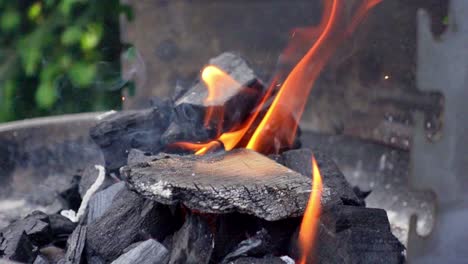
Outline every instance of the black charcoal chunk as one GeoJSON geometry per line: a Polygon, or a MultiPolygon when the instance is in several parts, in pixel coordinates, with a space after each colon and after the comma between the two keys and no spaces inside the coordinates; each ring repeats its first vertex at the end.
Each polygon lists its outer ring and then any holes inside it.
{"type": "Polygon", "coordinates": [[[119,192],[125,188],[125,183],[124,181],[114,184],[106,189],[98,192],[94,194],[90,200],[88,207],[87,223],[90,223],[101,217],[111,205],[115,197],[119,192]]]}
{"type": "Polygon", "coordinates": [[[352,206],[338,206],[322,214],[319,229],[314,257],[318,263],[368,263],[377,264],[382,263],[399,264],[404,262],[404,257],[403,255],[404,247],[399,241],[391,232],[387,216],[385,211],[381,209],[368,208],[352,206]]]}
{"type": "Polygon", "coordinates": [[[34,211],[23,219],[14,222],[0,232],[5,237],[11,237],[20,236],[24,232],[27,236],[30,242],[37,246],[41,246],[50,243],[52,240],[52,234],[50,226],[49,217],[45,214],[39,211],[34,211]]]}
{"type": "Polygon", "coordinates": [[[169,252],[162,244],[157,241],[153,239],[150,239],[141,243],[140,243],[134,248],[122,255],[111,263],[114,264],[126,264],[130,263],[147,264],[164,264],[168,262],[169,252]]]}
{"type": "Polygon", "coordinates": [[[342,204],[351,205],[364,206],[364,201],[357,196],[349,184],[344,176],[330,157],[322,153],[303,148],[303,149],[292,150],[282,153],[280,162],[287,167],[298,172],[307,177],[311,178],[312,168],[311,157],[314,155],[321,173],[324,188],[328,188],[331,192],[330,196],[335,197],[340,197],[342,204]]]}
{"type": "Polygon", "coordinates": [[[185,222],[179,231],[174,234],[171,252],[169,262],[171,264],[181,264],[188,263],[207,264],[209,262],[214,245],[213,235],[211,232],[207,223],[202,216],[192,214],[188,214],[185,222]]]}
{"type": "Polygon", "coordinates": [[[72,222],[67,218],[59,214],[52,214],[54,215],[49,215],[49,219],[51,230],[52,233],[54,237],[57,237],[70,234],[74,231],[76,227],[76,223],[72,222]]]}
{"type": "Polygon", "coordinates": [[[227,74],[232,81],[218,81],[217,88],[223,91],[215,100],[208,102],[208,90],[204,81],[200,80],[197,82],[180,97],[175,101],[175,109],[173,119],[168,129],[163,135],[161,139],[166,144],[181,141],[189,141],[193,142],[204,141],[211,139],[221,132],[224,132],[243,122],[254,108],[264,93],[264,86],[257,76],[244,59],[234,53],[226,52],[208,61],[210,65],[215,66],[227,74]],[[208,124],[204,121],[211,112],[211,118],[208,124]]]}
{"type": "Polygon", "coordinates": [[[107,262],[112,261],[121,255],[124,249],[133,243],[146,238],[151,237],[162,241],[167,234],[173,232],[174,224],[170,210],[166,207],[145,199],[130,190],[125,188],[116,195],[116,198],[110,207],[103,216],[88,225],[87,240],[87,244],[88,258],[95,256],[101,257],[107,262]]]}
{"type": "Polygon", "coordinates": [[[30,263],[34,261],[38,253],[37,251],[37,247],[35,247],[29,238],[24,231],[13,231],[15,232],[0,233],[0,260],[2,258],[14,261],[30,263]]]}
{"type": "Polygon", "coordinates": [[[253,236],[243,241],[230,253],[223,259],[222,263],[227,263],[238,258],[243,257],[249,257],[253,256],[256,257],[266,255],[271,248],[271,238],[266,229],[261,229],[253,236]]]}
{"type": "Polygon", "coordinates": [[[267,256],[262,258],[246,257],[240,258],[233,261],[228,262],[228,264],[287,264],[287,262],[286,262],[279,257],[269,256],[267,256]]]}
{"type": "Polygon", "coordinates": [[[90,129],[90,136],[99,146],[103,152],[105,159],[107,169],[111,171],[116,171],[127,162],[128,151],[133,148],[155,153],[159,151],[163,146],[160,141],[160,137],[168,127],[173,109],[172,104],[167,101],[163,101],[155,105],[151,109],[132,111],[124,111],[116,113],[104,118],[101,122],[94,127],[90,129]]]}
{"type": "Polygon", "coordinates": [[[77,263],[81,263],[83,256],[84,249],[86,242],[87,227],[84,225],[78,225],[71,235],[67,241],[67,250],[65,256],[65,263],[68,263],[72,264],[77,263]]]}

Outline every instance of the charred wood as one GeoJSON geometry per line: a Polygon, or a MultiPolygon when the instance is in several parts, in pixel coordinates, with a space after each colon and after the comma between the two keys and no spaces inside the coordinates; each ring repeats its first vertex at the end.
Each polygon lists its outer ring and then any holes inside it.
{"type": "Polygon", "coordinates": [[[168,262],[169,251],[161,244],[157,241],[153,239],[148,240],[140,243],[134,248],[123,254],[118,258],[111,263],[114,264],[126,264],[130,263],[141,264],[164,264],[168,262]]]}
{"type": "MultiPolygon", "coordinates": [[[[305,209],[311,189],[311,179],[291,170],[256,152],[243,149],[238,149],[233,151],[203,156],[172,156],[123,168],[122,171],[131,187],[144,196],[165,204],[181,203],[191,209],[202,211],[208,213],[226,213],[237,212],[250,214],[271,221],[278,220],[289,217],[300,216],[305,209]]],[[[322,193],[322,206],[328,206],[341,203],[340,197],[332,196],[332,191],[326,188],[322,193]]]]}
{"type": "Polygon", "coordinates": [[[161,240],[169,233],[173,231],[173,221],[171,213],[168,208],[145,199],[139,195],[125,188],[116,195],[116,198],[112,204],[100,218],[89,224],[87,229],[86,246],[88,255],[88,259],[95,255],[101,257],[106,261],[112,261],[121,255],[123,250],[134,242],[152,237],[161,240]]]}
{"type": "Polygon", "coordinates": [[[121,181],[123,182],[116,183],[104,190],[100,191],[93,195],[89,203],[87,217],[87,223],[91,223],[96,220],[100,218],[112,204],[115,197],[119,192],[125,188],[125,182],[121,181]]]}
{"type": "Polygon", "coordinates": [[[344,205],[353,205],[364,206],[364,201],[357,196],[337,166],[331,158],[322,152],[303,148],[303,149],[292,150],[282,153],[280,162],[287,167],[296,171],[307,177],[311,177],[312,168],[311,159],[312,155],[314,156],[320,169],[324,188],[328,189],[332,192],[332,196],[339,197],[344,205]]]}
{"type": "Polygon", "coordinates": [[[198,81],[179,98],[175,102],[175,111],[174,118],[169,127],[162,137],[162,141],[166,144],[182,141],[189,141],[193,142],[204,141],[212,139],[219,133],[228,131],[243,122],[254,108],[264,92],[264,87],[262,83],[244,59],[234,53],[226,52],[210,60],[209,65],[216,66],[230,76],[235,81],[227,83],[225,88],[227,91],[212,101],[207,101],[208,95],[208,90],[206,84],[201,80],[198,81]],[[204,121],[208,114],[213,113],[213,117],[208,124],[204,121]]]}
{"type": "Polygon", "coordinates": [[[175,233],[172,239],[172,248],[169,260],[169,264],[183,264],[187,263],[200,264],[205,264],[209,263],[214,245],[214,239],[207,222],[202,216],[193,214],[188,214],[185,222],[181,229],[175,233]]]}
{"type": "Polygon", "coordinates": [[[84,225],[79,225],[73,232],[69,238],[67,242],[67,250],[65,256],[65,263],[69,264],[80,263],[82,262],[82,258],[84,254],[84,249],[86,241],[86,237],[87,227],[84,225]]]}
{"type": "Polygon", "coordinates": [[[172,105],[167,102],[163,102],[158,105],[150,109],[135,111],[125,111],[113,114],[105,118],[98,124],[94,127],[90,129],[90,135],[103,152],[105,159],[107,169],[112,170],[116,170],[126,164],[129,149],[136,148],[144,151],[157,152],[162,148],[160,137],[168,127],[172,111],[172,105]]]}

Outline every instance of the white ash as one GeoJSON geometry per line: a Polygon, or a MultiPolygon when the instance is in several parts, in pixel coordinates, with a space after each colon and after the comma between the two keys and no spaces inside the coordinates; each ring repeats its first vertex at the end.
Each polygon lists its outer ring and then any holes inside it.
{"type": "Polygon", "coordinates": [[[86,212],[86,209],[91,198],[94,194],[100,187],[103,183],[105,179],[105,168],[101,165],[95,165],[95,167],[99,172],[98,176],[96,180],[90,187],[86,192],[83,198],[80,206],[77,213],[73,210],[65,210],[61,211],[61,215],[68,218],[69,219],[73,222],[78,222],[86,212]]]}

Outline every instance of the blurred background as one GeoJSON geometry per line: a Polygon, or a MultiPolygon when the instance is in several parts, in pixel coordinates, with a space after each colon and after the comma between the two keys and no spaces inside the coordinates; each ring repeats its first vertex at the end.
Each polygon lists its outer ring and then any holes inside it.
{"type": "Polygon", "coordinates": [[[119,109],[121,105],[121,93],[127,84],[120,77],[120,56],[125,47],[120,41],[119,16],[124,15],[130,20],[132,16],[130,8],[116,0],[108,1],[62,0],[26,0],[24,1],[0,1],[0,122],[41,116],[109,109],[119,109]]]}

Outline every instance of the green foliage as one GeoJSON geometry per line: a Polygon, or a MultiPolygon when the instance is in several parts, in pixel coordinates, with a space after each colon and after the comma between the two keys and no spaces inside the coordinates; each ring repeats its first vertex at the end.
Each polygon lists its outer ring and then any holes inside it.
{"type": "Polygon", "coordinates": [[[120,107],[121,102],[120,95],[124,84],[120,77],[120,57],[122,46],[119,40],[119,16],[123,14],[128,16],[132,15],[129,7],[120,5],[118,0],[102,1],[70,0],[23,0],[21,1],[0,1],[0,122],[36,116],[73,112],[94,111],[120,107]]]}

